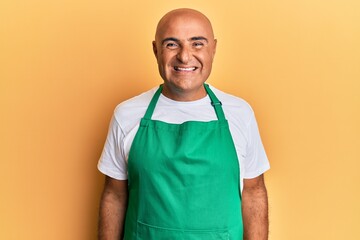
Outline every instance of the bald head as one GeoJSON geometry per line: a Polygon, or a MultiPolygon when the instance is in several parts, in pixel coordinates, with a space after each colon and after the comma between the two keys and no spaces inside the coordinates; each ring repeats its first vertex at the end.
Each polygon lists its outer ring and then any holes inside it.
{"type": "Polygon", "coordinates": [[[167,30],[169,26],[169,24],[180,19],[183,24],[186,23],[191,24],[192,21],[196,21],[201,23],[203,30],[207,31],[212,38],[213,39],[214,39],[214,35],[211,23],[209,19],[202,13],[196,10],[187,8],[179,8],[181,9],[176,9],[169,12],[164,15],[160,20],[156,28],[155,41],[159,40],[159,38],[163,32],[167,30]]]}

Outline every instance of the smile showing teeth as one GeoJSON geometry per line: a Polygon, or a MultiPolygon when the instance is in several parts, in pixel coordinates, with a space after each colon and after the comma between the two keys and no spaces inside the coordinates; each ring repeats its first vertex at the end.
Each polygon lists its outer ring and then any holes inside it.
{"type": "Polygon", "coordinates": [[[188,68],[182,67],[175,67],[173,68],[177,71],[195,71],[196,69],[196,67],[186,67],[188,68]]]}

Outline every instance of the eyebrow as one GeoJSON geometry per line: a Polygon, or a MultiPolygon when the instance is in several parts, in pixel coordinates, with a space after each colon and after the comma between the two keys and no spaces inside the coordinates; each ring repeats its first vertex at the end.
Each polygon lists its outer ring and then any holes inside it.
{"type": "Polygon", "coordinates": [[[193,37],[189,40],[194,41],[202,40],[208,42],[208,39],[204,37],[200,36],[195,36],[197,37],[193,37]]]}
{"type": "MultiPolygon", "coordinates": [[[[192,37],[188,40],[193,41],[198,41],[200,40],[208,42],[208,39],[204,37],[200,36],[194,36],[196,37],[192,37]]],[[[167,37],[169,38],[166,38],[162,40],[162,44],[163,44],[168,41],[180,42],[180,40],[176,38],[172,37],[167,37]]]]}
{"type": "Polygon", "coordinates": [[[172,37],[167,37],[169,38],[166,38],[162,40],[162,44],[163,44],[168,41],[170,41],[179,42],[180,40],[176,38],[172,37]]]}

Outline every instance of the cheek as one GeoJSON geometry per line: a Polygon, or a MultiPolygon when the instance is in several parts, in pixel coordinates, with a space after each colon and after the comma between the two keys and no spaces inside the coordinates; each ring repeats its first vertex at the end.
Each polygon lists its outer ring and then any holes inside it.
{"type": "Polygon", "coordinates": [[[214,58],[210,55],[204,55],[206,56],[202,56],[201,60],[199,61],[201,61],[204,68],[206,69],[210,69],[212,65],[213,59],[214,58]]]}
{"type": "Polygon", "coordinates": [[[159,59],[158,57],[158,62],[157,60],[159,68],[163,70],[161,71],[166,71],[168,63],[167,59],[163,56],[162,55],[159,59]]]}
{"type": "Polygon", "coordinates": [[[177,55],[176,51],[164,51],[161,57],[162,59],[162,63],[165,65],[171,65],[177,61],[177,55]]]}
{"type": "Polygon", "coordinates": [[[197,55],[194,55],[198,60],[199,61],[205,64],[207,64],[212,63],[213,59],[213,52],[207,50],[205,51],[200,51],[195,54],[197,55]]]}

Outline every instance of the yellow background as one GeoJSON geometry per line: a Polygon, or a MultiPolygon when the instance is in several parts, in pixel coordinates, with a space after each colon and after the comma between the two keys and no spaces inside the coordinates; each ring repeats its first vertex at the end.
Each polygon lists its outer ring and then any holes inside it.
{"type": "Polygon", "coordinates": [[[360,35],[360,0],[349,0],[193,1],[88,1],[2,0],[0,7],[0,239],[40,239],[63,240],[96,239],[98,205],[104,177],[97,172],[96,165],[106,137],[108,124],[114,108],[119,102],[161,83],[151,46],[157,21],[166,11],[180,7],[191,7],[201,10],[212,20],[218,43],[214,67],[209,83],[247,100],[254,108],[272,169],[266,175],[270,204],[270,240],[337,239],[355,240],[360,239],[360,35]]]}

